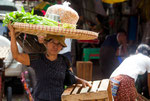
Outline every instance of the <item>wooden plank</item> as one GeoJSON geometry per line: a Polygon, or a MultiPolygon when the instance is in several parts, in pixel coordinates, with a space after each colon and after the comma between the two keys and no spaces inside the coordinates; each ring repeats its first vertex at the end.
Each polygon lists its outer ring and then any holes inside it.
{"type": "Polygon", "coordinates": [[[101,84],[98,90],[99,91],[107,91],[108,97],[106,100],[107,101],[112,101],[112,96],[111,87],[109,79],[105,79],[103,80],[102,80],[101,84]]]}
{"type": "Polygon", "coordinates": [[[90,61],[77,61],[77,76],[83,79],[90,81],[92,80],[92,73],[93,63],[90,61]]]}
{"type": "Polygon", "coordinates": [[[90,71],[90,64],[85,64],[84,69],[85,67],[84,73],[85,71],[85,80],[88,80],[89,82],[90,78],[90,74],[89,69],[90,71]]]}
{"type": "Polygon", "coordinates": [[[63,92],[62,96],[63,94],[63,96],[66,95],[70,95],[75,86],[72,86],[68,88],[63,92]]]}
{"type": "Polygon", "coordinates": [[[89,80],[92,80],[93,68],[93,62],[91,62],[90,65],[89,72],[90,70],[89,76],[89,80]]]}
{"type": "Polygon", "coordinates": [[[90,92],[96,92],[98,89],[98,87],[100,83],[100,81],[93,81],[93,84],[91,89],[90,92]]]}
{"type": "Polygon", "coordinates": [[[92,79],[92,73],[93,63],[91,61],[87,61],[85,64],[84,69],[85,67],[85,80],[91,81],[92,79]]]}
{"type": "Polygon", "coordinates": [[[80,78],[84,77],[81,75],[83,74],[82,72],[83,70],[82,69],[83,65],[82,67],[82,62],[81,61],[77,61],[77,76],[80,78]]]}
{"type": "Polygon", "coordinates": [[[82,84],[77,84],[72,93],[73,94],[77,94],[80,88],[81,89],[82,88],[82,84]]]}
{"type": "Polygon", "coordinates": [[[109,84],[109,79],[104,79],[101,81],[100,88],[99,86],[98,91],[107,91],[109,84]]]}
{"type": "Polygon", "coordinates": [[[85,69],[86,63],[82,63],[82,68],[81,66],[82,70],[82,79],[85,79],[86,80],[85,76],[86,72],[85,74],[85,69]]]}
{"type": "Polygon", "coordinates": [[[108,98],[109,100],[107,101],[112,101],[113,99],[111,87],[111,83],[109,81],[109,86],[107,92],[108,90],[108,98]]]}
{"type": "MultiPolygon", "coordinates": [[[[82,88],[80,92],[81,93],[87,93],[90,88],[91,87],[84,87],[86,88],[82,88]]],[[[90,80],[89,84],[93,83],[91,82],[90,80]]]]}
{"type": "Polygon", "coordinates": [[[90,93],[92,92],[86,93],[84,93],[72,95],[62,96],[62,101],[84,101],[98,99],[104,99],[108,98],[108,96],[107,91],[100,91],[102,92],[94,93],[90,93]]]}

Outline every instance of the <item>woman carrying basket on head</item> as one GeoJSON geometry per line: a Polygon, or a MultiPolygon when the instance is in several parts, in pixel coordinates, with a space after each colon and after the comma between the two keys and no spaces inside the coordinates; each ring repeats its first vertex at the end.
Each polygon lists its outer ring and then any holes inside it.
{"type": "MultiPolygon", "coordinates": [[[[77,77],[71,72],[69,71],[70,67],[68,60],[63,56],[57,54],[63,49],[61,48],[66,47],[66,45],[64,41],[65,39],[65,37],[61,35],[52,35],[48,34],[45,38],[43,42],[46,48],[46,53],[33,55],[24,53],[19,53],[18,48],[16,44],[16,40],[15,31],[11,24],[9,23],[8,27],[10,31],[11,41],[11,50],[14,58],[18,61],[25,65],[29,66],[29,65],[35,70],[37,83],[34,92],[34,100],[37,101],[61,101],[61,94],[63,93],[64,89],[64,85],[71,85],[78,82],[79,83],[83,84],[83,86],[90,86],[87,81],[77,77]],[[69,78],[67,76],[71,77],[71,80],[69,81],[65,78],[69,78]]],[[[56,10],[56,13],[58,9],[53,9],[52,11],[54,11],[53,14],[56,10]]],[[[68,22],[69,20],[72,21],[70,19],[66,19],[68,22]]],[[[60,15],[60,19],[61,17],[63,15],[60,15]]],[[[65,14],[65,11],[62,13],[65,14]]],[[[63,19],[62,22],[64,21],[63,19]]],[[[77,22],[76,20],[75,23],[77,22]]]]}

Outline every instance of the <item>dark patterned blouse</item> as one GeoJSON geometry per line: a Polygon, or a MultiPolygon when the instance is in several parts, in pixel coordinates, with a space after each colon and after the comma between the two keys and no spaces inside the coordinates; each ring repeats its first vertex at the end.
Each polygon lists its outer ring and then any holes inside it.
{"type": "Polygon", "coordinates": [[[64,85],[65,73],[68,68],[66,67],[68,67],[65,61],[64,56],[60,55],[58,55],[58,58],[56,60],[52,61],[48,60],[44,54],[32,55],[34,54],[30,55],[29,54],[30,60],[30,66],[35,70],[37,83],[34,92],[34,96],[39,99],[51,101],[61,101],[61,94],[63,93],[64,89],[64,85]]]}

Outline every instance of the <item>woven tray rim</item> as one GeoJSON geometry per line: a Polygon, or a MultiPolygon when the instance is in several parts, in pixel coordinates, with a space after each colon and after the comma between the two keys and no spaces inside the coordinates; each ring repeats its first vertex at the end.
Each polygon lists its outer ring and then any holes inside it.
{"type": "Polygon", "coordinates": [[[96,39],[98,37],[98,33],[90,31],[78,29],[67,29],[59,27],[49,26],[43,25],[39,25],[24,23],[17,23],[17,22],[13,24],[14,29],[15,27],[15,32],[20,32],[28,34],[36,35],[40,35],[45,36],[47,34],[58,35],[62,35],[66,37],[67,38],[77,39],[82,40],[89,40],[96,39]]]}

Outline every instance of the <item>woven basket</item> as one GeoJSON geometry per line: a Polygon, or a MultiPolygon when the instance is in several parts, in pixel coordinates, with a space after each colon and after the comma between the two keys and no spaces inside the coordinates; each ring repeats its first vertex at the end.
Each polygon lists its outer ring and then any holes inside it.
{"type": "Polygon", "coordinates": [[[26,23],[14,23],[13,26],[15,28],[15,32],[19,32],[35,35],[40,35],[45,36],[47,34],[59,35],[63,35],[67,38],[69,38],[81,40],[89,40],[96,39],[98,37],[98,33],[90,31],[77,29],[67,29],[59,27],[55,27],[43,25],[28,24],[26,23]]]}

